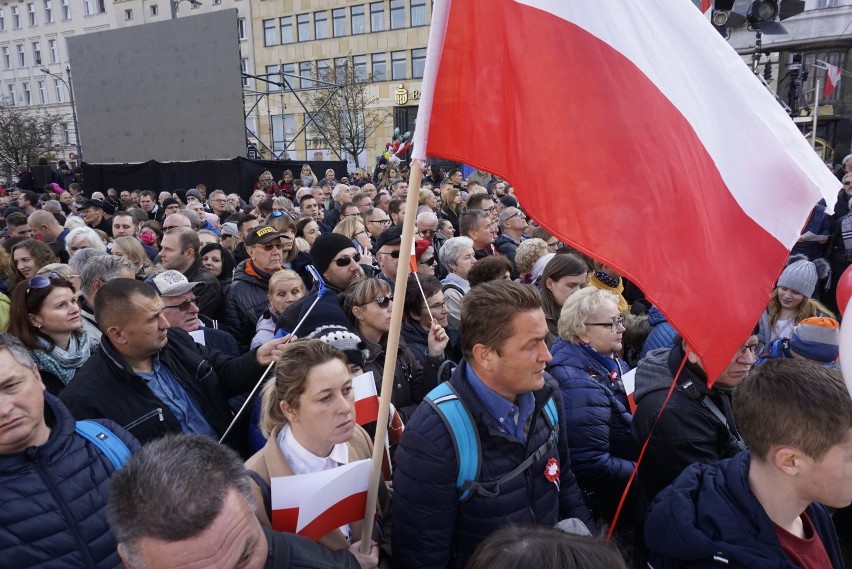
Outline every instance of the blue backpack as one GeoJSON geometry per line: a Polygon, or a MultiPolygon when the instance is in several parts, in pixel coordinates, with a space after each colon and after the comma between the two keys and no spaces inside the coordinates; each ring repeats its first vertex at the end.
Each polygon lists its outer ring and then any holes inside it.
{"type": "Polygon", "coordinates": [[[465,501],[471,498],[474,493],[490,498],[498,496],[502,485],[521,474],[557,444],[559,432],[558,414],[556,403],[551,395],[543,409],[546,418],[551,430],[550,436],[539,448],[514,469],[496,481],[487,483],[479,483],[482,455],[478,431],[471,415],[458,396],[457,392],[450,382],[444,382],[428,393],[424,399],[440,416],[451,436],[459,469],[456,482],[456,487],[460,494],[460,501],[465,501]]]}
{"type": "Polygon", "coordinates": [[[131,456],[131,451],[122,440],[111,431],[101,424],[95,421],[88,420],[76,421],[75,432],[90,442],[100,450],[110,461],[113,465],[116,471],[121,469],[131,456]]]}

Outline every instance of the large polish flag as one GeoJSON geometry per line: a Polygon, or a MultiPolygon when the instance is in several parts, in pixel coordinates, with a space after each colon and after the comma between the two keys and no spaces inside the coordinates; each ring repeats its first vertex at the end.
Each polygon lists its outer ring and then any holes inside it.
{"type": "Polygon", "coordinates": [[[823,196],[831,207],[839,185],[774,99],[690,0],[435,0],[413,157],[437,156],[463,162],[510,180],[524,208],[548,231],[621,272],[640,287],[701,357],[711,380],[718,376],[753,328],[814,204],[823,196]],[[470,22],[488,22],[488,35],[470,22]]]}

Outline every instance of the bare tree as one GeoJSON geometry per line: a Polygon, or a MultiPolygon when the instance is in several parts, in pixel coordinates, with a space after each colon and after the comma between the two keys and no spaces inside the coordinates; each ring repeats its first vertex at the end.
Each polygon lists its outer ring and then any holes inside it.
{"type": "Polygon", "coordinates": [[[16,171],[17,165],[22,164],[28,165],[34,164],[39,157],[58,148],[58,133],[59,125],[65,121],[65,117],[23,107],[11,106],[9,100],[5,99],[0,104],[0,169],[4,173],[11,173],[16,171]]]}
{"type": "MultiPolygon", "coordinates": [[[[379,99],[372,94],[372,76],[358,73],[349,61],[343,70],[339,68],[316,73],[314,77],[320,80],[313,86],[317,88],[304,94],[305,103],[313,117],[313,126],[309,129],[315,133],[314,140],[326,140],[335,152],[339,149],[352,157],[356,167],[360,167],[359,156],[366,148],[368,137],[386,122],[389,116],[389,110],[378,106],[379,99]],[[328,84],[337,84],[336,88],[328,84]]],[[[310,119],[306,114],[306,121],[310,119]]]]}

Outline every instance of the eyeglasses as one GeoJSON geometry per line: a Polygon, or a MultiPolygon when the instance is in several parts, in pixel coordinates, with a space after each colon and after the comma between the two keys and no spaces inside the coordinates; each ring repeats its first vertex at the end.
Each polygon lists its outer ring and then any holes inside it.
{"type": "Polygon", "coordinates": [[[164,309],[169,308],[175,308],[182,312],[184,312],[188,310],[192,304],[194,304],[197,299],[193,298],[176,305],[164,305],[164,309]]]}
{"type": "Polygon", "coordinates": [[[373,300],[366,303],[359,305],[361,306],[365,306],[373,302],[374,302],[382,309],[386,309],[390,304],[393,300],[393,296],[379,296],[373,300]]]}
{"type": "Polygon", "coordinates": [[[25,296],[29,294],[34,289],[42,289],[50,286],[52,280],[63,279],[62,275],[55,272],[51,272],[47,274],[35,275],[27,279],[27,285],[28,287],[26,291],[25,296]]]}
{"type": "Polygon", "coordinates": [[[445,299],[443,302],[433,304],[427,306],[430,310],[434,311],[438,310],[442,308],[447,308],[448,302],[449,301],[445,299]]]}
{"type": "Polygon", "coordinates": [[[427,265],[432,265],[436,262],[436,258],[437,257],[433,256],[423,261],[418,261],[418,264],[427,265]]]}
{"type": "Polygon", "coordinates": [[[745,356],[747,352],[750,352],[756,357],[763,352],[763,346],[760,342],[750,345],[747,344],[740,347],[737,352],[737,358],[745,356]]]}
{"type": "Polygon", "coordinates": [[[377,220],[367,220],[368,223],[377,223],[383,226],[386,226],[390,225],[391,221],[388,217],[387,219],[377,220]]]}
{"type": "Polygon", "coordinates": [[[504,223],[516,217],[525,217],[524,213],[521,211],[517,211],[517,212],[507,218],[504,222],[504,223]]]}
{"type": "Polygon", "coordinates": [[[367,230],[365,229],[363,229],[363,230],[355,232],[353,235],[353,238],[358,236],[361,234],[368,234],[367,230]]]}
{"type": "Polygon", "coordinates": [[[429,229],[423,229],[425,230],[420,230],[419,233],[420,235],[425,237],[426,236],[433,235],[438,231],[429,229]]]}
{"type": "Polygon", "coordinates": [[[624,316],[619,316],[616,320],[608,322],[598,323],[586,322],[585,325],[590,326],[595,326],[608,327],[611,332],[616,332],[619,327],[623,327],[625,320],[624,316]]]}
{"type": "Polygon", "coordinates": [[[378,254],[387,255],[391,256],[392,258],[397,259],[400,257],[400,251],[398,250],[394,250],[396,251],[386,252],[379,251],[378,254]]]}
{"type": "Polygon", "coordinates": [[[338,259],[335,259],[334,262],[338,267],[345,267],[349,266],[352,261],[359,263],[361,259],[360,253],[356,253],[352,256],[344,256],[338,259]]]}

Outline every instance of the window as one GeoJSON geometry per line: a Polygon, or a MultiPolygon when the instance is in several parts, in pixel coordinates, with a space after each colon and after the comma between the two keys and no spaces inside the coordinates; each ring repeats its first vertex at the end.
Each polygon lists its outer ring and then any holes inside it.
{"type": "Polygon", "coordinates": [[[294,80],[293,75],[295,75],[295,64],[291,63],[283,64],[283,83],[290,86],[292,88],[294,85],[294,80]]]}
{"type": "Polygon", "coordinates": [[[829,8],[838,6],[837,0],[817,0],[816,9],[829,8]]]}
{"type": "Polygon", "coordinates": [[[372,2],[370,5],[371,31],[374,32],[385,31],[384,2],[372,2]]]}
{"type": "Polygon", "coordinates": [[[350,7],[350,13],[351,31],[352,35],[356,35],[365,33],[366,22],[365,21],[365,9],[363,5],[359,5],[350,7]]]}
{"type": "Polygon", "coordinates": [[[374,81],[383,81],[387,79],[387,74],[386,53],[378,53],[376,54],[372,54],[372,68],[371,73],[374,81]]]}
{"type": "Polygon", "coordinates": [[[426,48],[419,48],[411,50],[412,78],[423,78],[425,66],[426,52],[426,48]]]}
{"type": "Polygon", "coordinates": [[[133,20],[133,10],[131,9],[125,9],[124,13],[125,15],[125,21],[129,21],[133,20]]]}
{"type": "Polygon", "coordinates": [[[343,81],[346,76],[346,71],[348,64],[348,57],[339,57],[334,59],[334,63],[335,77],[338,82],[343,81]]]}
{"type": "Polygon", "coordinates": [[[404,0],[390,0],[390,29],[399,29],[404,27],[404,0]]]}
{"type": "Polygon", "coordinates": [[[272,117],[272,150],[278,152],[286,150],[288,145],[288,141],[292,141],[295,131],[295,114],[286,114],[284,115],[277,115],[272,117]]]}
{"type": "Polygon", "coordinates": [[[9,47],[3,46],[5,47],[0,48],[0,54],[2,54],[3,66],[4,69],[11,69],[12,65],[11,63],[11,59],[9,47]]]}
{"type": "Polygon", "coordinates": [[[154,17],[158,15],[158,5],[154,4],[153,4],[149,6],[149,12],[152,17],[154,17]]]}
{"type": "Polygon", "coordinates": [[[357,81],[365,81],[367,78],[367,55],[358,55],[353,57],[353,69],[356,82],[357,81]]]}
{"type": "Polygon", "coordinates": [[[45,20],[46,23],[50,23],[54,22],[54,16],[52,6],[52,0],[44,0],[44,4],[45,20]]]}
{"type": "Polygon", "coordinates": [[[242,76],[242,87],[249,87],[249,78],[244,74],[248,74],[248,58],[241,58],[241,62],[240,64],[242,76]]]}
{"type": "Polygon", "coordinates": [[[406,53],[403,51],[391,52],[391,74],[393,80],[400,80],[406,78],[406,53]]]}
{"type": "Polygon", "coordinates": [[[42,63],[41,49],[40,42],[37,41],[32,43],[34,62],[35,65],[41,65],[42,63]]]}
{"type": "Polygon", "coordinates": [[[58,63],[59,59],[58,52],[58,44],[56,39],[51,39],[47,41],[50,54],[50,63],[58,63]]]}
{"type": "Polygon", "coordinates": [[[345,9],[341,8],[339,9],[335,9],[332,11],[333,29],[333,37],[341,37],[346,35],[346,20],[345,9]]]}
{"type": "Polygon", "coordinates": [[[327,12],[324,11],[320,12],[314,12],[315,39],[326,39],[329,37],[328,32],[328,16],[327,12]]]}
{"type": "Polygon", "coordinates": [[[70,20],[71,18],[70,0],[61,0],[62,20],[70,20]]]}
{"type": "Polygon", "coordinates": [[[316,61],[317,69],[317,77],[325,81],[330,81],[333,79],[331,71],[331,61],[326,59],[316,61]]]}
{"type": "Polygon", "coordinates": [[[280,17],[279,21],[281,36],[281,44],[288,44],[293,42],[293,35],[292,16],[280,17]]]}
{"type": "Polygon", "coordinates": [[[266,79],[274,83],[266,82],[266,91],[271,93],[272,92],[280,92],[281,88],[277,84],[273,84],[281,82],[280,70],[280,66],[276,64],[277,65],[268,65],[265,67],[266,79]]]}
{"type": "Polygon", "coordinates": [[[105,12],[105,7],[104,0],[84,0],[84,6],[86,15],[92,15],[96,13],[101,13],[105,12]]]}
{"type": "Polygon", "coordinates": [[[16,86],[13,84],[8,84],[8,94],[11,106],[17,106],[17,95],[16,86]]]}
{"type": "Polygon", "coordinates": [[[276,44],[274,19],[267,19],[263,20],[264,42],[264,46],[272,46],[276,44]]]}
{"type": "Polygon", "coordinates": [[[84,0],[84,5],[85,13],[86,15],[90,15],[94,13],[94,9],[93,0],[84,0]]]}
{"type": "Polygon", "coordinates": [[[0,31],[5,31],[6,29],[6,23],[4,10],[0,7],[0,31]]]}
{"type": "Polygon", "coordinates": [[[241,42],[247,39],[245,18],[238,18],[238,37],[241,42]]]}
{"type": "Polygon", "coordinates": [[[16,45],[18,57],[18,68],[22,68],[26,67],[26,62],[25,49],[23,44],[16,45]]]}
{"type": "Polygon", "coordinates": [[[297,24],[297,38],[299,42],[309,41],[311,40],[310,19],[310,14],[300,14],[296,16],[297,24]]]}
{"type": "Polygon", "coordinates": [[[304,89],[313,88],[313,82],[311,79],[312,71],[310,62],[303,62],[299,64],[299,74],[301,77],[301,87],[304,89]]]}
{"type": "Polygon", "coordinates": [[[54,87],[56,95],[56,99],[58,103],[64,103],[65,98],[64,97],[63,85],[58,79],[54,79],[54,87]]]}
{"type": "Polygon", "coordinates": [[[13,29],[19,29],[22,27],[20,17],[20,10],[18,6],[13,6],[12,9],[13,29]]]}
{"type": "Polygon", "coordinates": [[[221,0],[213,0],[212,3],[214,5],[219,5],[221,4],[221,0]]]}
{"type": "Polygon", "coordinates": [[[36,26],[36,11],[34,3],[27,3],[27,9],[29,26],[36,26]]]}
{"type": "Polygon", "coordinates": [[[424,26],[427,24],[426,17],[426,0],[410,0],[410,9],[411,27],[424,26]]]}
{"type": "Polygon", "coordinates": [[[71,144],[69,127],[67,123],[62,123],[60,126],[62,143],[65,145],[69,145],[71,144]]]}
{"type": "Polygon", "coordinates": [[[42,105],[48,103],[46,83],[43,79],[37,82],[39,94],[39,101],[42,105]]]}
{"type": "Polygon", "coordinates": [[[32,105],[32,95],[28,81],[22,84],[23,90],[23,95],[24,103],[27,107],[32,105]]]}

